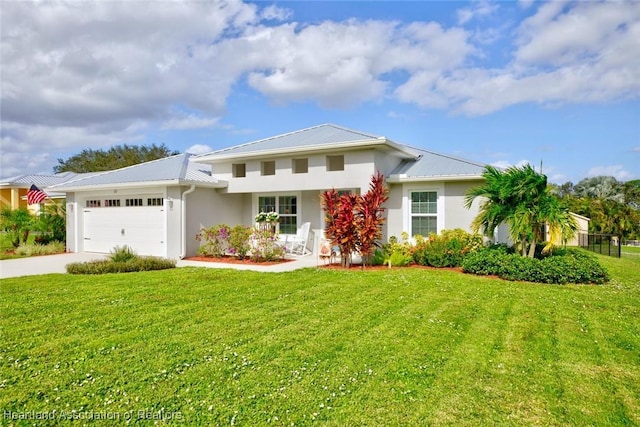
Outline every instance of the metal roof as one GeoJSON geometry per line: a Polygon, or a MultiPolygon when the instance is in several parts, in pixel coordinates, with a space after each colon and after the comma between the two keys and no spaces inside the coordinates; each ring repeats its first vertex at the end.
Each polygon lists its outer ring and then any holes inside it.
{"type": "Polygon", "coordinates": [[[390,177],[396,176],[400,178],[418,178],[423,177],[427,178],[444,177],[460,177],[469,176],[476,177],[481,176],[486,165],[481,163],[471,161],[457,158],[447,155],[433,152],[426,150],[414,148],[414,150],[420,153],[420,157],[416,160],[404,160],[391,172],[390,177]]]}
{"type": "Polygon", "coordinates": [[[312,149],[316,148],[329,149],[333,146],[367,141],[386,141],[385,137],[346,128],[330,124],[324,124],[316,126],[235,146],[200,155],[197,157],[207,160],[218,157],[222,158],[227,157],[233,157],[239,155],[254,155],[263,152],[284,151],[294,149],[298,150],[307,148],[312,149]]]}
{"type": "Polygon", "coordinates": [[[215,186],[224,184],[211,175],[211,169],[210,165],[199,164],[191,161],[192,154],[180,154],[169,157],[92,175],[93,176],[72,180],[49,188],[53,190],[62,191],[87,187],[103,187],[116,186],[124,184],[133,185],[152,185],[169,182],[177,184],[199,183],[215,186]]]}
{"type": "Polygon", "coordinates": [[[15,176],[0,180],[0,186],[6,187],[4,186],[28,188],[32,185],[35,185],[40,188],[44,188],[53,185],[60,184],[67,181],[81,177],[93,175],[93,173],[86,173],[82,174],[71,172],[65,172],[61,173],[48,175],[42,174],[28,174],[15,176]]]}

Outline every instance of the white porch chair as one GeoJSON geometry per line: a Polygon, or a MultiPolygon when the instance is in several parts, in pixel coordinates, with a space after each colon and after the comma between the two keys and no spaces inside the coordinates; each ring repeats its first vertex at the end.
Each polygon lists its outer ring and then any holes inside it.
{"type": "Polygon", "coordinates": [[[309,251],[307,248],[308,240],[310,232],[310,222],[307,222],[297,229],[297,235],[287,236],[285,243],[285,250],[290,253],[295,254],[302,255],[306,255],[309,251]]]}

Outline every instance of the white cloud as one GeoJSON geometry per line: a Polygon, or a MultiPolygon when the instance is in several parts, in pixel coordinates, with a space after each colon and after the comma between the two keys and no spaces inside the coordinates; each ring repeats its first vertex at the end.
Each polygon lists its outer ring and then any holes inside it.
{"type": "Polygon", "coordinates": [[[214,150],[210,147],[210,146],[202,144],[196,144],[191,146],[184,151],[187,153],[196,154],[196,155],[208,153],[214,150]]]}
{"type": "Polygon", "coordinates": [[[640,52],[640,2],[580,2],[573,4],[562,2],[543,3],[533,16],[522,22],[517,31],[518,37],[513,58],[505,68],[471,68],[460,66],[452,70],[439,70],[428,75],[422,70],[415,72],[406,84],[397,88],[396,93],[402,101],[414,103],[422,107],[448,109],[467,115],[485,115],[520,103],[536,103],[545,106],[555,106],[567,103],[597,103],[640,97],[640,56],[628,52],[640,52]]]}
{"type": "Polygon", "coordinates": [[[472,3],[471,7],[459,9],[457,12],[458,24],[463,25],[467,23],[473,19],[484,17],[490,15],[496,11],[498,7],[498,5],[485,0],[480,0],[472,3]]]}
{"type": "Polygon", "coordinates": [[[619,181],[626,181],[635,178],[634,174],[626,171],[622,165],[610,165],[608,166],[597,166],[592,168],[588,170],[587,175],[588,177],[601,176],[611,176],[615,177],[619,181]]]}
{"type": "Polygon", "coordinates": [[[270,5],[262,10],[260,14],[261,18],[265,20],[272,20],[283,21],[291,17],[293,14],[291,10],[284,8],[278,7],[274,5],[270,5]]]}
{"type": "Polygon", "coordinates": [[[173,129],[180,130],[195,129],[211,127],[215,125],[219,120],[219,118],[205,118],[195,114],[189,114],[183,117],[174,117],[164,122],[161,126],[162,129],[173,129]]]}

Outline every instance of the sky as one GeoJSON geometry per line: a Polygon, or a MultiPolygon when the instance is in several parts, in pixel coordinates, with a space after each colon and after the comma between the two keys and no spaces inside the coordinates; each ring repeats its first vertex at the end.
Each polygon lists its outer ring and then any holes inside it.
{"type": "Polygon", "coordinates": [[[622,181],[640,178],[640,1],[410,1],[187,1],[101,1],[0,2],[1,125],[0,174],[3,178],[28,173],[51,173],[59,158],[66,159],[86,149],[106,149],[117,144],[164,144],[173,151],[202,153],[326,123],[384,136],[395,142],[501,167],[531,163],[554,183],[577,182],[588,176],[611,175],[622,181]]]}

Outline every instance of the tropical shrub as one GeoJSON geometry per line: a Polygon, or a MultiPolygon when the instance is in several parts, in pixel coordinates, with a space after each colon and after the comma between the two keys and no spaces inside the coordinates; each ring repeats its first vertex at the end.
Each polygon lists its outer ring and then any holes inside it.
{"type": "Polygon", "coordinates": [[[590,283],[599,284],[607,282],[609,278],[608,272],[601,266],[596,257],[582,250],[570,248],[540,259],[523,257],[510,253],[503,248],[487,248],[478,251],[467,257],[462,263],[463,271],[470,273],[482,275],[495,275],[507,280],[512,280],[559,284],[574,283],[590,283]]]}
{"type": "Polygon", "coordinates": [[[400,243],[395,236],[391,236],[388,243],[384,244],[380,248],[376,250],[371,258],[371,265],[389,265],[390,267],[401,266],[408,266],[413,260],[413,246],[409,240],[408,235],[405,231],[401,236],[402,240],[400,243]]]}
{"type": "Polygon", "coordinates": [[[383,216],[384,210],[382,206],[388,198],[388,191],[384,183],[384,176],[379,172],[372,176],[368,192],[362,196],[350,193],[340,193],[334,189],[328,191],[321,194],[321,201],[325,214],[325,236],[335,245],[339,247],[341,255],[341,262],[344,267],[349,267],[353,253],[360,252],[363,260],[363,266],[370,262],[375,250],[377,242],[381,237],[381,228],[385,220],[383,216]]]}
{"type": "Polygon", "coordinates": [[[118,263],[127,262],[133,260],[137,258],[137,256],[133,249],[125,245],[121,247],[119,246],[114,247],[110,252],[108,258],[113,262],[118,263]]]}
{"type": "Polygon", "coordinates": [[[72,263],[65,266],[67,273],[72,274],[96,274],[119,273],[159,270],[175,268],[177,261],[158,257],[139,256],[128,261],[116,262],[109,259],[105,260],[100,260],[78,263],[72,263]]]}
{"type": "Polygon", "coordinates": [[[12,209],[8,208],[0,209],[0,228],[7,233],[6,234],[10,240],[13,247],[16,248],[22,243],[27,243],[30,233],[35,227],[36,218],[31,214],[27,208],[12,209]]]}
{"type": "Polygon", "coordinates": [[[236,255],[239,259],[244,259],[251,249],[251,238],[253,231],[252,227],[241,225],[235,225],[230,231],[228,241],[228,252],[233,255],[236,255]]]}
{"type": "Polygon", "coordinates": [[[552,193],[547,184],[547,177],[543,174],[536,172],[532,166],[526,165],[522,167],[513,167],[503,170],[487,165],[483,174],[484,182],[481,186],[469,189],[465,197],[465,206],[469,209],[476,198],[482,198],[479,211],[472,224],[475,232],[481,231],[491,238],[496,228],[503,223],[509,224],[510,236],[525,257],[534,258],[536,245],[545,239],[543,231],[546,228],[551,236],[543,251],[551,251],[554,243],[572,238],[577,229],[577,223],[562,200],[552,193]]]}
{"type": "Polygon", "coordinates": [[[53,241],[66,242],[66,209],[64,204],[53,203],[44,206],[42,213],[37,218],[34,224],[34,230],[41,232],[35,239],[36,243],[46,244],[53,241]]]}
{"type": "Polygon", "coordinates": [[[209,228],[202,228],[200,232],[196,236],[196,240],[204,243],[199,249],[198,253],[205,256],[220,257],[226,255],[229,248],[230,227],[225,224],[219,224],[209,228]]]}
{"type": "Polygon", "coordinates": [[[254,244],[252,251],[251,249],[250,257],[252,261],[256,262],[275,261],[283,259],[285,255],[285,250],[280,242],[277,234],[270,229],[259,229],[254,231],[252,237],[254,244]]]}
{"type": "Polygon", "coordinates": [[[438,267],[457,267],[461,266],[463,260],[466,255],[477,250],[483,246],[482,237],[477,234],[471,234],[461,229],[455,229],[453,230],[444,230],[438,235],[433,234],[426,239],[416,236],[416,246],[413,252],[413,259],[417,264],[438,267]]]}

